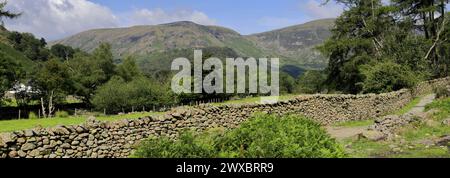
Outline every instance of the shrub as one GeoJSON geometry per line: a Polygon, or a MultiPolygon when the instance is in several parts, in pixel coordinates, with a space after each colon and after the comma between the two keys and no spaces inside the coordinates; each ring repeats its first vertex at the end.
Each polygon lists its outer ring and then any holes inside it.
{"type": "Polygon", "coordinates": [[[38,115],[37,117],[36,113],[32,112],[30,112],[28,116],[28,119],[38,119],[38,115]]]}
{"type": "Polygon", "coordinates": [[[61,118],[65,118],[69,116],[69,113],[66,111],[57,111],[55,114],[56,117],[61,118]]]}
{"type": "Polygon", "coordinates": [[[301,158],[344,157],[344,152],[340,145],[326,133],[326,131],[317,123],[305,118],[293,115],[285,116],[281,118],[273,115],[260,115],[247,122],[243,123],[239,128],[229,132],[223,137],[218,138],[217,145],[220,149],[220,157],[262,158],[301,158]]]}
{"type": "Polygon", "coordinates": [[[214,157],[212,143],[211,139],[206,138],[207,135],[197,135],[190,131],[182,133],[176,142],[166,137],[156,138],[152,138],[142,144],[138,150],[134,153],[136,157],[155,158],[207,158],[214,157]]]}
{"type": "Polygon", "coordinates": [[[311,70],[313,71],[308,71],[301,76],[297,81],[297,88],[298,92],[303,93],[312,94],[321,92],[324,87],[324,84],[326,79],[326,75],[321,71],[315,71],[311,70]]]}
{"type": "Polygon", "coordinates": [[[225,132],[218,130],[208,132],[200,134],[195,134],[192,132],[187,132],[181,135],[177,141],[173,141],[166,137],[152,138],[140,145],[134,154],[135,157],[156,158],[214,158],[218,157],[233,158],[313,158],[345,157],[345,155],[342,147],[323,130],[320,125],[310,120],[293,115],[281,117],[269,115],[261,115],[255,117],[244,123],[238,128],[225,132]]]}
{"type": "Polygon", "coordinates": [[[170,90],[166,88],[166,86],[144,77],[139,77],[132,80],[128,82],[119,77],[113,77],[111,80],[97,89],[93,98],[92,103],[98,111],[103,111],[104,108],[109,113],[113,113],[120,112],[124,109],[128,110],[134,107],[150,106],[155,105],[159,105],[163,103],[170,103],[174,101],[171,98],[170,90]]]}
{"type": "Polygon", "coordinates": [[[419,81],[419,77],[407,67],[402,65],[391,62],[382,62],[371,65],[365,65],[360,69],[365,79],[362,83],[358,83],[358,85],[362,85],[363,91],[365,93],[382,93],[394,91],[399,90],[405,88],[410,88],[414,86],[419,81]]]}

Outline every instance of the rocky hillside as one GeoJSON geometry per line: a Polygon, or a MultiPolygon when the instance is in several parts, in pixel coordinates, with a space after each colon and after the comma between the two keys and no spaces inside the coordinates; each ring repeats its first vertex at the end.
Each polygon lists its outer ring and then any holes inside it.
{"type": "Polygon", "coordinates": [[[217,26],[205,26],[185,21],[166,24],[145,26],[137,26],[126,28],[98,29],[88,31],[80,33],[62,40],[51,42],[50,45],[59,43],[81,49],[89,52],[96,48],[100,43],[106,42],[112,44],[114,55],[118,58],[122,58],[127,55],[136,55],[140,58],[147,58],[157,53],[168,53],[176,49],[208,48],[213,47],[229,48],[233,50],[242,57],[279,57],[283,65],[288,66],[289,70],[295,72],[304,69],[318,69],[323,68],[327,65],[327,60],[312,49],[316,45],[322,43],[330,34],[329,29],[333,23],[333,19],[326,19],[311,22],[278,30],[252,35],[244,36],[233,30],[217,26]]]}
{"type": "Polygon", "coordinates": [[[80,33],[65,39],[53,42],[51,44],[59,43],[82,49],[89,52],[96,48],[99,43],[107,42],[111,44],[114,50],[116,56],[121,57],[129,54],[142,55],[146,55],[155,52],[159,52],[168,51],[174,49],[199,48],[212,47],[229,47],[235,50],[242,55],[262,54],[260,50],[250,41],[236,32],[226,28],[215,26],[205,26],[196,24],[192,22],[183,21],[166,24],[146,26],[137,26],[126,28],[100,29],[92,30],[80,33]]]}
{"type": "Polygon", "coordinates": [[[308,66],[314,68],[321,68],[327,64],[327,60],[316,51],[313,48],[319,44],[321,44],[331,35],[330,30],[334,23],[334,19],[322,19],[303,24],[272,31],[251,35],[247,37],[256,42],[260,48],[273,53],[280,54],[292,60],[291,63],[299,65],[308,66]]]}

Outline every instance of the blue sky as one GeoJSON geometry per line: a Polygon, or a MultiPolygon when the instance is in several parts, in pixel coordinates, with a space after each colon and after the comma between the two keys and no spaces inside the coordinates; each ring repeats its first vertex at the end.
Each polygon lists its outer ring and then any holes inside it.
{"type": "Polygon", "coordinates": [[[321,18],[334,17],[340,13],[340,8],[332,3],[324,7],[320,8],[321,0],[215,0],[211,1],[203,0],[149,0],[145,1],[141,0],[93,0],[91,1],[109,7],[114,13],[118,14],[132,11],[138,9],[153,9],[160,8],[170,13],[181,9],[194,10],[205,13],[208,17],[216,21],[217,25],[233,28],[243,34],[247,34],[265,31],[273,29],[306,22],[312,20],[321,18]],[[317,10],[311,7],[317,5],[317,10]]]}
{"type": "Polygon", "coordinates": [[[8,29],[23,32],[30,32],[39,37],[43,37],[50,41],[60,39],[89,29],[124,27],[139,25],[152,25],[177,21],[191,21],[205,25],[217,25],[227,27],[237,31],[242,34],[248,34],[257,33],[299,24],[318,19],[327,18],[333,18],[339,16],[343,10],[341,6],[332,2],[326,5],[321,4],[326,0],[9,0],[6,9],[16,12],[23,12],[22,16],[17,19],[5,20],[5,25],[8,29]]]}

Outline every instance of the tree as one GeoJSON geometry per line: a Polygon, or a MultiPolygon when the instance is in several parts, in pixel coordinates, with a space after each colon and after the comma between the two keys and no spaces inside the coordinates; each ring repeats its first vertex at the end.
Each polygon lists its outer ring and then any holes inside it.
{"type": "Polygon", "coordinates": [[[75,51],[72,47],[63,45],[61,44],[56,44],[52,46],[50,50],[53,55],[57,57],[67,61],[68,60],[72,58],[75,52],[75,51]]]}
{"type": "Polygon", "coordinates": [[[444,14],[444,0],[394,0],[388,5],[383,4],[380,0],[369,0],[365,1],[355,0],[336,0],[336,2],[346,5],[346,10],[336,21],[336,25],[332,30],[332,37],[323,45],[317,48],[324,54],[330,58],[327,70],[328,74],[326,83],[330,84],[329,88],[351,93],[358,93],[365,90],[360,84],[365,82],[367,78],[362,72],[364,66],[380,62],[390,61],[400,65],[406,66],[407,68],[416,72],[416,77],[420,79],[427,79],[432,76],[437,77],[447,76],[448,55],[445,51],[448,43],[448,37],[445,36],[446,20],[443,15],[439,17],[435,16],[437,14],[444,14]]]}
{"type": "Polygon", "coordinates": [[[32,82],[32,86],[39,92],[42,110],[43,117],[52,117],[55,110],[55,105],[59,102],[63,101],[65,98],[72,85],[68,71],[68,67],[57,59],[51,59],[45,62],[42,62],[35,72],[33,76],[32,82]]]}
{"type": "Polygon", "coordinates": [[[91,101],[97,110],[101,110],[105,109],[109,113],[113,113],[122,112],[133,108],[150,107],[150,106],[167,104],[173,102],[173,98],[168,87],[169,86],[163,86],[156,82],[147,78],[143,77],[134,78],[133,80],[128,82],[118,76],[114,76],[112,79],[97,89],[94,96],[91,101]]]}
{"type": "Polygon", "coordinates": [[[308,71],[306,72],[301,76],[299,78],[296,82],[298,92],[301,93],[314,94],[322,91],[326,77],[325,73],[322,72],[324,71],[316,71],[312,70],[314,71],[308,71]]]}
{"type": "Polygon", "coordinates": [[[69,66],[69,73],[71,78],[73,82],[73,87],[72,92],[77,96],[81,97],[84,103],[89,104],[97,88],[102,85],[109,81],[109,80],[115,73],[115,66],[110,48],[108,44],[103,44],[92,53],[94,54],[89,54],[79,51],[75,53],[73,59],[68,62],[69,66]]]}
{"type": "Polygon", "coordinates": [[[35,38],[33,34],[29,33],[10,32],[8,36],[9,41],[11,42],[14,48],[15,49],[25,54],[25,56],[34,61],[44,61],[48,60],[50,55],[50,51],[46,48],[45,49],[46,44],[45,40],[41,38],[42,39],[39,39],[35,38]]]}
{"type": "Polygon", "coordinates": [[[0,100],[4,95],[4,93],[13,87],[19,79],[22,72],[22,68],[19,64],[15,62],[15,59],[8,55],[3,51],[0,51],[0,100]]]}
{"type": "Polygon", "coordinates": [[[20,13],[16,13],[6,10],[4,10],[5,6],[7,5],[7,1],[3,1],[5,2],[0,2],[0,22],[2,27],[4,25],[3,18],[7,18],[11,19],[19,17],[22,14],[20,13]]]}
{"type": "Polygon", "coordinates": [[[111,51],[111,45],[107,43],[103,43],[99,45],[99,47],[95,49],[92,55],[93,59],[91,60],[95,60],[97,65],[100,67],[105,74],[108,81],[114,74],[115,76],[115,67],[116,67],[114,63],[113,55],[111,51]]]}
{"type": "Polygon", "coordinates": [[[295,79],[293,77],[286,73],[282,72],[281,74],[280,72],[280,92],[283,93],[289,93],[289,94],[294,92],[295,88],[295,79]]]}
{"type": "Polygon", "coordinates": [[[137,66],[133,57],[127,57],[121,65],[117,66],[116,71],[117,71],[117,75],[121,77],[127,82],[132,80],[133,78],[140,77],[143,75],[137,66]]]}
{"type": "Polygon", "coordinates": [[[360,1],[352,0],[335,0],[345,5],[348,9],[340,17],[336,19],[336,24],[332,31],[332,37],[318,48],[322,53],[330,57],[329,64],[327,69],[328,73],[327,81],[331,86],[331,88],[357,94],[361,89],[355,84],[364,80],[359,70],[359,66],[366,64],[373,60],[380,60],[384,54],[383,50],[384,44],[383,37],[389,30],[394,20],[390,16],[390,9],[382,6],[381,0],[360,1]]]}
{"type": "Polygon", "coordinates": [[[449,2],[449,0],[392,0],[394,6],[398,7],[399,13],[404,17],[405,17],[413,23],[416,30],[423,32],[425,39],[431,42],[427,46],[427,50],[426,54],[421,56],[422,57],[430,62],[433,72],[434,76],[439,77],[446,76],[448,67],[446,65],[449,58],[441,51],[445,49],[449,39],[445,36],[445,32],[448,27],[449,21],[448,16],[446,19],[446,6],[449,2]]]}
{"type": "Polygon", "coordinates": [[[412,87],[417,83],[418,79],[415,74],[415,73],[410,70],[408,66],[403,66],[390,61],[382,62],[366,65],[362,67],[362,73],[365,78],[364,82],[360,83],[365,93],[382,93],[389,92],[412,87]]]}

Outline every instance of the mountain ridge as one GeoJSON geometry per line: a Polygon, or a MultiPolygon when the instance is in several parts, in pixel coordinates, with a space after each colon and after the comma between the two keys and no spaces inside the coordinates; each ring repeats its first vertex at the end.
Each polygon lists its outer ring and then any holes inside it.
{"type": "Polygon", "coordinates": [[[334,19],[321,19],[301,24],[265,32],[247,35],[243,35],[236,31],[227,27],[202,25],[187,21],[174,22],[156,25],[140,25],[129,27],[94,29],[85,31],[63,39],[50,42],[49,45],[60,44],[71,46],[91,53],[100,43],[111,43],[115,58],[122,58],[128,55],[143,56],[149,56],[153,53],[159,53],[173,50],[174,49],[189,49],[215,47],[231,48],[243,57],[279,57],[283,65],[290,65],[307,69],[322,69],[327,65],[327,60],[316,51],[313,48],[328,38],[334,19]]]}

